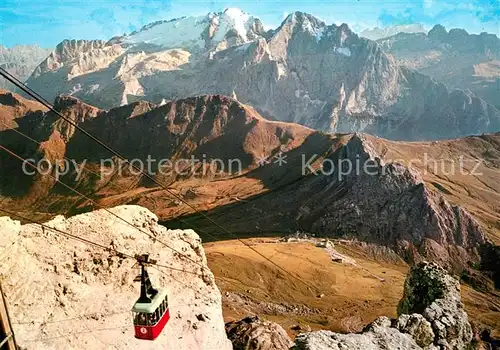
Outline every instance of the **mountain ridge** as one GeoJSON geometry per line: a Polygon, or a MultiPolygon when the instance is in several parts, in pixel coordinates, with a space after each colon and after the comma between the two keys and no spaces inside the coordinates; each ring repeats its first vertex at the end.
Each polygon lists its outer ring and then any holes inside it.
{"type": "MultiPolygon", "coordinates": [[[[209,95],[165,102],[162,106],[139,101],[109,110],[101,110],[68,96],[58,98],[55,105],[61,113],[129,159],[145,161],[149,157],[175,162],[193,158],[209,162],[184,163],[181,168],[162,172],[159,163],[154,163],[150,175],[192,203],[188,207],[164,194],[164,190],[115,163],[110,153],[90,141],[66,122],[50,112],[37,117],[29,114],[18,120],[18,130],[39,141],[40,145],[20,143],[20,135],[8,129],[2,133],[5,146],[18,152],[23,158],[46,159],[55,167],[66,157],[92,171],[79,174],[72,168],[59,177],[66,183],[85,193],[100,198],[96,203],[107,206],[129,203],[150,206],[163,220],[193,213],[191,209],[210,210],[235,232],[267,232],[300,229],[330,235],[352,237],[393,247],[410,260],[425,256],[440,260],[445,267],[479,259],[476,249],[485,242],[485,237],[495,237],[498,233],[482,220],[478,221],[455,203],[446,201],[446,192],[458,194],[456,189],[430,186],[434,180],[424,179],[415,169],[383,157],[388,151],[409,146],[361,134],[325,134],[300,125],[266,120],[254,109],[231,98],[219,95],[209,95]],[[377,169],[377,175],[361,172],[343,173],[342,167],[328,171],[328,165],[346,162],[366,162],[377,169]],[[225,165],[236,159],[240,167],[233,171],[225,165]],[[266,216],[254,211],[254,200],[261,210],[268,207],[266,216]],[[103,170],[102,159],[111,160],[103,170]],[[277,159],[284,156],[286,161],[282,165],[277,159]],[[95,171],[102,172],[98,178],[93,175],[95,171]],[[324,203],[318,208],[314,203],[324,203]],[[210,163],[217,158],[219,163],[210,163]]],[[[92,207],[89,202],[59,187],[51,176],[39,174],[33,177],[22,173],[18,162],[2,153],[0,165],[15,176],[3,178],[0,184],[3,196],[11,199],[6,202],[11,208],[34,205],[37,212],[56,212],[67,205],[74,212],[85,211],[92,207]]],[[[482,181],[495,178],[495,152],[488,150],[494,163],[482,165],[481,170],[490,172],[482,181]]],[[[211,224],[195,217],[195,226],[210,232],[211,224]]],[[[482,193],[482,199],[492,204],[494,197],[482,193]]],[[[478,204],[471,204],[469,208],[476,209],[478,204]]]]}
{"type": "Polygon", "coordinates": [[[468,89],[484,100],[498,108],[500,107],[498,96],[500,89],[500,38],[493,34],[484,33],[478,34],[470,34],[462,29],[455,28],[448,31],[442,25],[435,25],[427,34],[421,33],[415,34],[401,33],[394,36],[377,41],[385,51],[392,55],[401,65],[417,70],[438,80],[443,82],[451,88],[468,89]]]}
{"type": "Polygon", "coordinates": [[[369,29],[365,29],[359,32],[359,36],[372,40],[377,40],[382,39],[396,35],[400,33],[426,33],[428,32],[423,25],[418,23],[413,23],[415,24],[410,24],[389,26],[381,28],[380,27],[376,27],[369,29]]]}

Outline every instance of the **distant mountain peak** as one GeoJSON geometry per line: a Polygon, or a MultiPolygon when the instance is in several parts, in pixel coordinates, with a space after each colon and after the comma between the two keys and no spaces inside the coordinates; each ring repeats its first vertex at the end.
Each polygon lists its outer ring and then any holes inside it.
{"type": "Polygon", "coordinates": [[[279,28],[277,28],[274,34],[284,31],[289,33],[285,36],[290,37],[298,32],[312,34],[310,35],[315,36],[318,41],[323,35],[325,30],[328,26],[322,21],[310,14],[298,11],[291,13],[284,19],[279,28]]]}
{"type": "Polygon", "coordinates": [[[287,16],[283,22],[286,23],[297,23],[305,25],[310,24],[316,27],[322,27],[326,26],[325,22],[322,21],[316,17],[310,14],[304,12],[296,11],[287,16]]]}
{"type": "Polygon", "coordinates": [[[245,12],[240,9],[241,8],[231,7],[227,7],[229,8],[224,8],[226,9],[222,12],[228,16],[235,18],[245,17],[246,16],[250,16],[245,12]]]}
{"type": "Polygon", "coordinates": [[[439,24],[437,24],[430,30],[428,34],[429,38],[434,38],[441,39],[447,36],[448,34],[448,33],[444,26],[439,24]]]}
{"type": "Polygon", "coordinates": [[[365,29],[359,33],[360,36],[371,40],[377,40],[385,38],[390,37],[399,33],[427,33],[427,31],[423,25],[418,23],[410,24],[390,26],[382,28],[376,27],[372,29],[365,29]]]}
{"type": "MultiPolygon", "coordinates": [[[[36,44],[34,45],[18,45],[8,48],[0,45],[0,67],[6,70],[23,81],[26,81],[35,68],[50,54],[51,49],[43,48],[36,44]]],[[[0,79],[0,88],[8,88],[6,89],[17,91],[14,85],[4,79],[0,79]]]]}

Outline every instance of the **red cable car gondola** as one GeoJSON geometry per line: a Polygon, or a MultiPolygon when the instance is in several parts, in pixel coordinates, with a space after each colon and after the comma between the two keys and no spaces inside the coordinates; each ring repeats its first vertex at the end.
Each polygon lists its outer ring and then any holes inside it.
{"type": "Polygon", "coordinates": [[[149,278],[145,265],[154,261],[148,261],[148,255],[137,256],[138,263],[141,267],[141,275],[136,278],[136,281],[141,281],[141,295],[132,308],[133,316],[133,321],[135,332],[135,338],[143,340],[153,340],[157,338],[167,323],[170,317],[168,305],[168,296],[166,290],[158,289],[154,289],[149,278]]]}

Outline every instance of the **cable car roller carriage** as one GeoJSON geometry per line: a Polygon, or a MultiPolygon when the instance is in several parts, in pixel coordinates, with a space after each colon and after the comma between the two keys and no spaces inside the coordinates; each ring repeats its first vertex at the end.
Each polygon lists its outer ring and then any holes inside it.
{"type": "Polygon", "coordinates": [[[170,317],[168,305],[168,296],[166,290],[158,289],[153,288],[150,278],[146,269],[146,265],[157,262],[149,259],[148,253],[143,255],[136,255],[137,261],[141,269],[141,274],[134,279],[135,282],[141,281],[141,291],[139,299],[137,300],[132,309],[134,322],[135,338],[143,340],[155,340],[159,335],[167,323],[170,317]]]}

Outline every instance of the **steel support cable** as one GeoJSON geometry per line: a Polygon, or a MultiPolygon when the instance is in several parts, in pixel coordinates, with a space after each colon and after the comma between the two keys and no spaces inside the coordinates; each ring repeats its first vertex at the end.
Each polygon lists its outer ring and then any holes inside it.
{"type": "MultiPolygon", "coordinates": [[[[102,207],[101,209],[105,211],[129,225],[134,228],[145,234],[154,241],[157,241],[169,249],[182,256],[199,266],[203,269],[207,268],[195,261],[188,256],[177,250],[166,243],[163,242],[156,237],[146,231],[142,230],[136,226],[110,210],[106,208],[102,207]]],[[[56,177],[50,174],[47,174],[51,177],[66,188],[80,196],[85,198],[98,206],[98,204],[94,200],[70,186],[61,181],[56,177]]],[[[27,164],[33,168],[37,170],[36,166],[28,162],[23,158],[12,151],[1,145],[0,144],[0,149],[2,149],[10,155],[27,164]]]]}
{"type": "MultiPolygon", "coordinates": [[[[24,216],[20,214],[1,208],[0,207],[0,212],[3,212],[7,214],[12,217],[16,217],[25,220],[30,223],[39,225],[45,230],[49,230],[80,242],[103,250],[115,254],[116,256],[131,259],[137,261],[136,257],[126,253],[121,252],[111,247],[98,243],[92,241],[82,237],[64,231],[53,227],[48,226],[36,220],[31,219],[24,216]]],[[[204,276],[195,272],[188,271],[161,264],[148,262],[147,264],[165,268],[170,270],[192,274],[199,276],[204,276]]]]}
{"type": "MultiPolygon", "coordinates": [[[[10,129],[16,132],[22,136],[35,143],[39,145],[41,144],[41,143],[33,139],[27,135],[21,132],[14,129],[10,129]]],[[[143,174],[141,174],[135,182],[133,182],[129,189],[130,190],[134,187],[140,182],[142,175],[143,174]]],[[[84,197],[86,196],[84,195],[80,196],[75,200],[75,201],[73,205],[77,203],[76,202],[82,198],[88,199],[84,197]]],[[[0,201],[0,203],[7,199],[7,196],[0,201]]],[[[100,174],[94,173],[98,176],[100,176],[100,174]]],[[[15,157],[19,159],[21,158],[19,157],[15,157]]],[[[137,228],[135,225],[134,228],[137,228]]],[[[0,124],[2,123],[0,120],[0,124]]],[[[91,203],[95,203],[95,201],[91,203]]],[[[205,232],[200,231],[203,233],[205,232]]],[[[63,158],[66,159],[68,158],[63,158]]],[[[66,213],[69,211],[69,208],[68,211],[66,213]]],[[[1,148],[1,144],[0,146],[1,148]]]]}
{"type": "MultiPolygon", "coordinates": [[[[23,137],[24,137],[29,140],[40,146],[41,146],[41,142],[38,141],[34,139],[22,132],[14,128],[10,128],[5,131],[12,131],[23,137]]],[[[84,166],[83,165],[83,169],[88,172],[96,176],[101,177],[101,174],[100,174],[89,169],[84,166]]],[[[68,215],[67,214],[73,205],[82,198],[78,197],[75,201],[72,206],[70,206],[64,215],[68,215]]],[[[71,163],[71,160],[65,157],[62,158],[70,163],[71,163]]],[[[0,124],[8,127],[6,124],[1,121],[0,120],[0,124]]],[[[112,183],[111,184],[112,188],[116,186],[116,184],[112,183]]]]}

